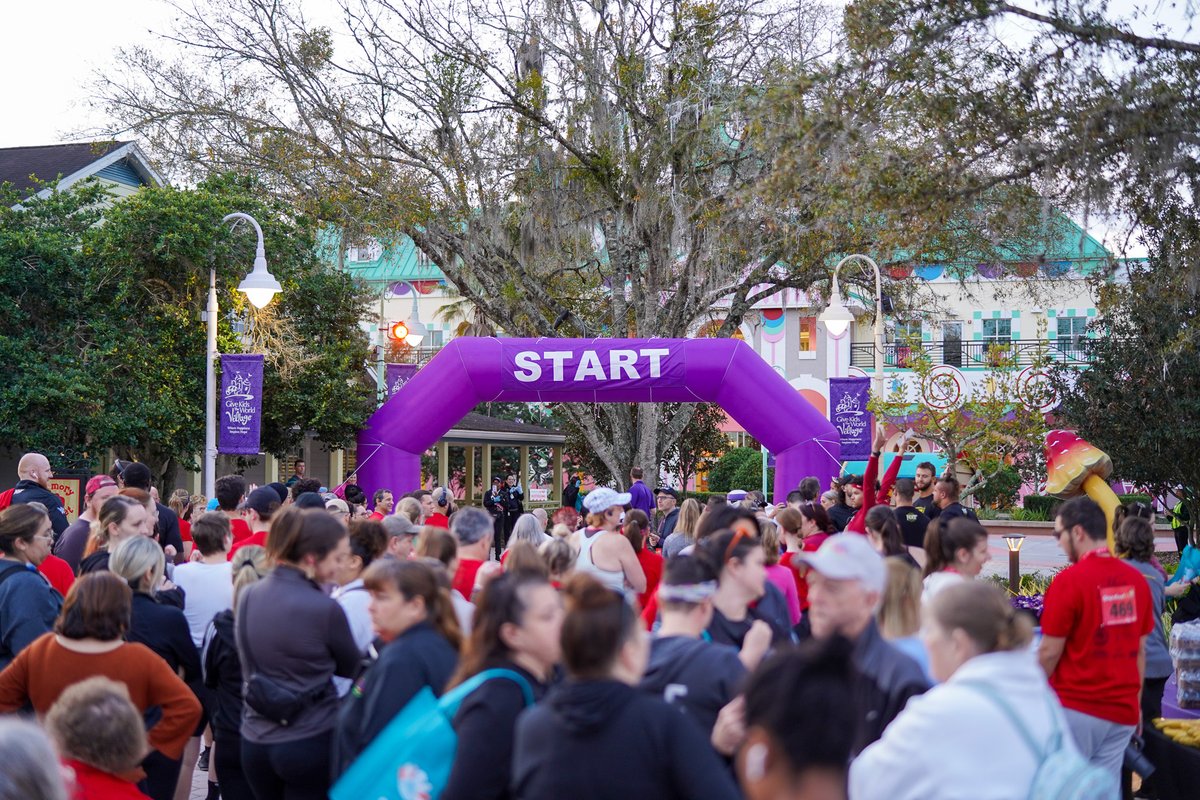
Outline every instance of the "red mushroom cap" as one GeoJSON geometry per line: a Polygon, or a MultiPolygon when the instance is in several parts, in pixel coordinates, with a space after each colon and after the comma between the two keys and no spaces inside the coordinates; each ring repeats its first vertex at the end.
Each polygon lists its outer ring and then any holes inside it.
{"type": "Polygon", "coordinates": [[[1047,464],[1046,494],[1069,498],[1082,492],[1082,483],[1092,474],[1106,480],[1112,473],[1112,464],[1108,455],[1079,437],[1073,431],[1053,430],[1047,433],[1045,439],[1045,453],[1047,464]]]}

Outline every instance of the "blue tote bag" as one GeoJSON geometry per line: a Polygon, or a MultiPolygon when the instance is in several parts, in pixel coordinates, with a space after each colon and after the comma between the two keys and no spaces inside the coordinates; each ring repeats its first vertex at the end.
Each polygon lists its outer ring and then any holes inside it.
{"type": "Polygon", "coordinates": [[[486,681],[495,678],[512,680],[521,687],[527,707],[533,703],[532,689],[526,679],[514,670],[492,669],[480,673],[438,698],[429,687],[424,687],[370,744],[337,782],[330,793],[331,800],[437,800],[448,782],[457,747],[457,736],[451,722],[465,698],[486,681]]]}

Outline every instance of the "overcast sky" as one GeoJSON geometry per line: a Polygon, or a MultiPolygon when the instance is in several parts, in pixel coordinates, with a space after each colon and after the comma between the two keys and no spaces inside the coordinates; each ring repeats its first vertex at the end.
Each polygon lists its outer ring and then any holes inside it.
{"type": "MultiPolygon", "coordinates": [[[[0,53],[0,137],[0,148],[70,141],[75,132],[102,127],[106,122],[88,103],[88,86],[95,71],[111,67],[117,48],[134,44],[166,46],[152,34],[168,32],[176,12],[165,0],[117,0],[111,4],[89,0],[0,0],[0,29],[8,34],[0,53]]],[[[1171,33],[1194,41],[1197,35],[1184,22],[1184,8],[1196,0],[1112,0],[1110,7],[1123,13],[1140,6],[1142,13],[1136,26],[1140,33],[1151,33],[1156,22],[1171,33]]],[[[302,0],[310,18],[331,18],[336,14],[334,0],[302,0]]],[[[833,5],[842,5],[846,0],[826,0],[833,5]]],[[[1036,5],[1043,5],[1046,0],[1030,0],[1036,5]]]]}

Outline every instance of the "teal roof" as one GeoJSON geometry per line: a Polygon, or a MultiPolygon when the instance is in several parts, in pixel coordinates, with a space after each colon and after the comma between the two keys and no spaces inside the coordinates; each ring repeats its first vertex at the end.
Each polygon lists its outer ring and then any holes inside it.
{"type": "MultiPolygon", "coordinates": [[[[344,271],[364,282],[371,284],[382,284],[397,281],[445,281],[445,275],[439,267],[426,259],[417,249],[412,239],[404,234],[389,242],[381,243],[382,247],[378,258],[371,260],[350,260],[345,253],[341,265],[344,271]]],[[[318,253],[321,258],[334,265],[338,264],[337,252],[343,241],[341,233],[334,229],[328,228],[318,236],[318,253]]]]}
{"type": "MultiPolygon", "coordinates": [[[[897,478],[914,478],[917,464],[928,461],[935,466],[935,474],[941,475],[944,471],[947,460],[945,456],[929,453],[907,453],[903,455],[903,459],[897,478]]],[[[867,465],[867,461],[848,461],[843,463],[841,475],[864,475],[867,465]]],[[[893,461],[899,454],[892,453],[882,453],[879,469],[879,478],[881,478],[893,461]]]]}

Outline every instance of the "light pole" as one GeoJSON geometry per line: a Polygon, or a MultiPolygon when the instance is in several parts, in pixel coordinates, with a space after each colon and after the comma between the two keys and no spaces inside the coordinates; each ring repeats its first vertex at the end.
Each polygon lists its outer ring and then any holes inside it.
{"type": "Polygon", "coordinates": [[[876,282],[876,307],[874,336],[875,366],[875,375],[873,381],[873,391],[877,399],[882,401],[884,396],[884,346],[882,304],[882,276],[878,265],[869,257],[859,254],[851,254],[840,260],[836,266],[833,274],[832,295],[828,306],[819,318],[826,326],[830,334],[835,337],[841,336],[855,317],[843,303],[838,280],[840,270],[849,260],[858,259],[866,262],[874,270],[876,282]]]}
{"type": "MultiPolygon", "coordinates": [[[[216,408],[215,359],[219,357],[217,346],[217,321],[219,309],[216,287],[216,270],[215,265],[210,268],[210,282],[207,306],[206,410],[206,429],[204,471],[204,495],[210,499],[214,496],[217,449],[216,436],[216,408]]],[[[262,308],[269,304],[274,295],[282,290],[281,285],[268,270],[265,257],[264,242],[261,227],[250,215],[236,211],[224,217],[222,223],[234,222],[234,228],[238,221],[245,220],[252,225],[257,235],[257,248],[252,271],[241,283],[238,288],[256,308],[262,308]]]]}
{"type": "Polygon", "coordinates": [[[427,332],[426,326],[419,320],[418,293],[416,286],[408,280],[391,281],[388,286],[402,284],[408,287],[413,296],[410,315],[408,319],[384,327],[384,299],[387,289],[381,294],[379,336],[376,367],[377,397],[380,406],[388,398],[388,388],[386,382],[386,347],[388,338],[402,340],[411,347],[417,347],[423,340],[427,332]]]}
{"type": "Polygon", "coordinates": [[[1017,595],[1020,583],[1020,576],[1019,553],[1025,536],[1021,534],[1006,534],[1003,536],[1009,552],[1009,588],[1010,594],[1017,595]]]}

